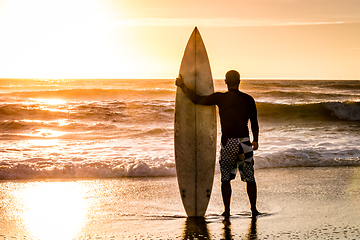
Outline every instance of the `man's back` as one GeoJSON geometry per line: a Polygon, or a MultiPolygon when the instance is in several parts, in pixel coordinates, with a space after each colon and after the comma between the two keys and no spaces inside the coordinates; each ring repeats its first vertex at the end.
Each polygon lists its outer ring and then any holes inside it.
{"type": "Polygon", "coordinates": [[[255,102],[253,98],[249,95],[244,93],[237,90],[229,90],[228,92],[222,93],[215,93],[213,97],[215,98],[216,104],[219,108],[219,112],[221,124],[222,132],[222,141],[223,145],[226,144],[226,140],[229,138],[234,138],[249,137],[248,120],[251,119],[251,126],[254,126],[256,131],[258,123],[257,122],[257,114],[255,102]]]}
{"type": "Polygon", "coordinates": [[[196,104],[207,105],[217,105],[219,109],[220,118],[222,131],[222,136],[221,141],[224,146],[228,138],[236,138],[247,137],[249,136],[248,121],[250,119],[253,136],[253,141],[258,142],[258,134],[259,130],[257,118],[257,112],[255,102],[253,98],[249,95],[245,93],[241,92],[237,89],[229,89],[229,91],[224,93],[216,92],[208,96],[201,96],[197,95],[183,84],[182,83],[181,87],[190,100],[196,104]]]}

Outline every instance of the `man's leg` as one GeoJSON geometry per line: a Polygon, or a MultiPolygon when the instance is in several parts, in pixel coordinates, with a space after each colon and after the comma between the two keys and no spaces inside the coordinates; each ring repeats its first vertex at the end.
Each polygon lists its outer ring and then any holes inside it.
{"type": "Polygon", "coordinates": [[[221,184],[222,196],[225,210],[222,216],[229,217],[230,215],[230,204],[231,196],[232,192],[231,185],[230,181],[223,181],[221,184]]]}
{"type": "Polygon", "coordinates": [[[254,182],[247,182],[247,192],[249,199],[251,207],[252,216],[255,216],[259,214],[256,207],[257,195],[257,188],[255,180],[254,182]]]}

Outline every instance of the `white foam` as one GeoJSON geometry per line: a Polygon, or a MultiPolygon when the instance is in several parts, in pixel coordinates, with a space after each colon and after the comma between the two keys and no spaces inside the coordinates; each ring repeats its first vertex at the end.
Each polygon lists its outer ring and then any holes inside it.
{"type": "Polygon", "coordinates": [[[259,154],[255,157],[255,168],[266,168],[289,167],[305,167],[310,166],[314,167],[337,166],[356,166],[360,165],[360,150],[358,149],[331,150],[324,148],[290,148],[282,151],[278,151],[270,153],[269,152],[265,153],[259,154]]]}
{"type": "MultiPolygon", "coordinates": [[[[66,160],[54,160],[42,158],[32,158],[21,161],[0,161],[0,179],[31,179],[54,178],[109,178],[142,177],[176,176],[176,171],[174,158],[170,157],[149,157],[145,158],[129,157],[122,158],[118,157],[117,159],[87,160],[88,159],[78,158],[66,160]]],[[[282,151],[269,152],[265,151],[261,152],[257,151],[255,154],[255,168],[302,167],[312,166],[316,167],[331,166],[339,166],[360,165],[360,150],[355,148],[335,151],[324,148],[310,148],[304,149],[290,148],[282,151]]],[[[220,170],[217,162],[216,173],[220,170]]]]}
{"type": "Polygon", "coordinates": [[[71,161],[63,162],[51,161],[43,159],[30,159],[20,162],[16,162],[0,163],[0,179],[30,179],[53,178],[110,178],[133,177],[147,177],[170,176],[175,176],[176,173],[174,161],[162,159],[148,159],[145,161],[127,158],[122,160],[100,161],[96,162],[92,161],[71,161]]]}

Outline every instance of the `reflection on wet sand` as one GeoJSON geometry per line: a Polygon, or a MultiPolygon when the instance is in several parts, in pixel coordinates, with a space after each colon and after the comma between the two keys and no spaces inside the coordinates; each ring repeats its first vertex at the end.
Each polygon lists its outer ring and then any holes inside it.
{"type": "Polygon", "coordinates": [[[207,223],[205,220],[205,218],[199,217],[188,217],[185,223],[185,231],[183,235],[182,239],[190,240],[197,239],[210,239],[210,237],[209,232],[207,227],[207,223]]]}
{"type": "MultiPolygon", "coordinates": [[[[198,218],[192,217],[187,219],[185,223],[185,230],[183,234],[182,239],[188,240],[203,239],[212,239],[208,228],[208,224],[212,222],[207,222],[205,218],[198,218]]],[[[257,228],[257,217],[252,217],[250,223],[250,224],[246,233],[239,234],[232,233],[237,230],[232,228],[230,219],[225,219],[222,221],[223,225],[223,230],[222,234],[221,239],[228,240],[233,240],[238,239],[239,235],[244,236],[240,239],[254,240],[258,239],[257,228]]]]}
{"type": "MultiPolygon", "coordinates": [[[[254,240],[258,239],[257,234],[257,219],[256,217],[252,217],[251,220],[250,225],[247,232],[245,236],[245,239],[250,240],[254,240]]],[[[225,219],[223,222],[224,225],[223,230],[223,239],[228,240],[234,240],[235,238],[232,232],[230,219],[225,219]]]]}
{"type": "Polygon", "coordinates": [[[47,240],[47,239],[56,240],[67,240],[74,239],[81,231],[88,221],[89,201],[85,197],[87,186],[75,181],[70,181],[58,182],[49,180],[47,181],[19,182],[11,182],[3,183],[1,190],[6,190],[4,196],[10,200],[0,201],[0,213],[3,219],[0,220],[0,234],[5,240],[8,236],[3,234],[24,235],[24,239],[28,237],[36,239],[47,240]]]}
{"type": "Polygon", "coordinates": [[[247,236],[246,236],[248,240],[253,240],[258,239],[257,234],[257,219],[256,217],[252,217],[251,219],[250,226],[249,225],[247,236]]]}
{"type": "Polygon", "coordinates": [[[232,234],[231,227],[231,223],[229,219],[227,219],[223,220],[224,227],[223,230],[223,238],[226,240],[234,239],[231,237],[233,236],[232,234]]]}

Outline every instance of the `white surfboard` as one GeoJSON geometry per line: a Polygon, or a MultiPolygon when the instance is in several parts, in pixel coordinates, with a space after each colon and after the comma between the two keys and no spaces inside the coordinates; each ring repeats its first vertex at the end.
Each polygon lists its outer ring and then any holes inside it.
{"type": "MultiPolygon", "coordinates": [[[[188,217],[200,217],[204,216],[209,202],[213,183],[216,155],[216,139],[217,135],[215,106],[209,106],[195,105],[186,97],[181,88],[178,87],[176,92],[175,111],[175,124],[174,128],[175,136],[175,156],[178,184],[183,204],[188,217]]],[[[191,35],[186,47],[184,53],[180,68],[180,72],[187,87],[194,91],[199,95],[211,95],[214,91],[213,81],[209,62],[204,43],[200,34],[196,27],[191,35]]]]}

